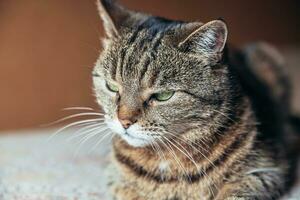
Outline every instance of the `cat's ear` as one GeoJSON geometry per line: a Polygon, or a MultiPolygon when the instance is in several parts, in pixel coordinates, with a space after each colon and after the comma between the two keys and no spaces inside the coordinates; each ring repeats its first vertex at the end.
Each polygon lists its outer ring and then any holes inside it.
{"type": "Polygon", "coordinates": [[[180,48],[193,53],[208,53],[212,54],[221,53],[223,50],[225,46],[227,39],[228,32],[226,24],[223,21],[219,20],[215,20],[199,26],[195,29],[192,25],[193,29],[192,32],[180,42],[178,46],[180,48]]]}
{"type": "Polygon", "coordinates": [[[108,37],[114,37],[118,36],[121,28],[125,25],[127,21],[131,18],[132,12],[126,9],[120,5],[116,3],[116,0],[97,0],[97,4],[99,13],[103,21],[103,25],[105,30],[108,37]]]}

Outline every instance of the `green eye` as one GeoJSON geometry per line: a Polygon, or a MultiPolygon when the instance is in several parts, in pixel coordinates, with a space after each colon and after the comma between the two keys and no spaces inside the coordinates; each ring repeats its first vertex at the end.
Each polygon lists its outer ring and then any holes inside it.
{"type": "Polygon", "coordinates": [[[112,83],[110,83],[106,82],[106,86],[108,89],[109,90],[116,93],[120,91],[119,90],[118,86],[112,83]]]}
{"type": "Polygon", "coordinates": [[[164,92],[158,93],[154,95],[155,99],[159,101],[166,101],[170,99],[175,93],[176,92],[171,91],[168,91],[164,92]]]}

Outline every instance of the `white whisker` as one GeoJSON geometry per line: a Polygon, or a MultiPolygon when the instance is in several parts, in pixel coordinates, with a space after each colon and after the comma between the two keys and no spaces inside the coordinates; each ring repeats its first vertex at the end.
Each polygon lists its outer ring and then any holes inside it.
{"type": "Polygon", "coordinates": [[[98,118],[100,119],[95,119],[83,120],[75,122],[74,122],[63,127],[58,130],[50,136],[48,136],[50,137],[46,140],[49,141],[54,137],[63,131],[67,129],[77,125],[86,123],[91,122],[98,122],[103,121],[105,120],[98,118]]]}
{"type": "MultiPolygon", "coordinates": [[[[186,144],[190,146],[199,153],[206,159],[207,159],[209,163],[213,165],[215,167],[214,163],[206,156],[198,149],[194,146],[192,141],[190,141],[190,143],[186,141],[181,138],[170,132],[164,132],[168,134],[169,134],[174,137],[175,137],[186,144]]],[[[204,148],[198,145],[196,146],[199,147],[202,149],[204,148]]],[[[206,151],[207,153],[207,150],[206,151]]]]}
{"type": "MultiPolygon", "coordinates": [[[[207,159],[210,164],[212,164],[213,167],[215,167],[214,163],[206,156],[204,154],[191,144],[187,142],[181,138],[180,139],[177,135],[177,138],[184,142],[186,144],[190,146],[203,156],[206,160],[207,159]]],[[[184,152],[184,155],[188,157],[195,165],[197,169],[201,169],[199,167],[189,153],[182,145],[175,140],[172,140],[181,146],[181,148],[183,148],[188,155],[187,156],[184,152]]],[[[211,182],[214,187],[217,188],[216,184],[214,182],[211,177],[207,175],[205,171],[200,170],[199,172],[203,174],[205,179],[206,179],[210,182],[211,182]]],[[[214,196],[215,196],[213,191],[209,185],[209,189],[213,197],[214,196]]],[[[169,132],[165,132],[168,133],[172,136],[176,136],[176,135],[169,132]]],[[[165,136],[164,138],[168,140],[165,136]]],[[[182,150],[181,152],[183,153],[182,150]]]]}
{"type": "Polygon", "coordinates": [[[102,128],[106,126],[104,125],[94,124],[87,127],[83,127],[86,128],[83,130],[85,131],[81,130],[83,132],[78,131],[75,132],[73,136],[69,137],[67,141],[72,141],[74,139],[87,134],[94,131],[100,129],[98,128],[102,128]],[[80,134],[77,134],[78,133],[80,134]]]}
{"type": "MultiPolygon", "coordinates": [[[[210,176],[208,176],[206,172],[201,170],[200,168],[197,163],[196,163],[194,159],[191,155],[180,143],[175,140],[172,140],[182,147],[183,149],[187,154],[186,154],[179,149],[181,148],[177,148],[175,144],[174,144],[169,140],[173,145],[174,146],[187,157],[193,162],[197,169],[198,174],[199,172],[203,174],[205,179],[212,183],[215,188],[216,188],[216,186],[214,182],[213,181],[210,176]]],[[[210,192],[211,192],[213,197],[215,196],[213,190],[209,187],[210,192]]],[[[168,140],[169,139],[165,138],[166,139],[168,140]]]]}
{"type": "Polygon", "coordinates": [[[75,152],[74,157],[78,157],[77,156],[81,148],[85,142],[86,142],[93,137],[101,133],[105,132],[108,128],[103,129],[99,128],[97,129],[100,129],[100,132],[96,131],[96,130],[93,132],[92,132],[86,136],[83,140],[80,141],[79,146],[75,152]]]}
{"type": "Polygon", "coordinates": [[[182,164],[180,160],[177,156],[173,148],[167,144],[165,143],[164,142],[164,141],[159,138],[158,138],[163,145],[165,145],[166,148],[170,150],[169,151],[172,155],[174,159],[178,165],[183,171],[184,175],[185,173],[187,177],[190,177],[187,171],[182,164]]]}
{"type": "Polygon", "coordinates": [[[91,111],[95,109],[88,107],[69,107],[61,109],[65,111],[72,110],[90,110],[91,111]]]}
{"type": "Polygon", "coordinates": [[[166,160],[165,156],[159,144],[155,142],[154,145],[156,145],[157,149],[158,148],[157,152],[159,156],[160,160],[161,161],[162,161],[166,160]]]}
{"type": "Polygon", "coordinates": [[[104,141],[105,138],[111,134],[113,135],[115,134],[112,134],[111,130],[108,128],[106,130],[102,132],[104,134],[100,140],[96,142],[96,143],[88,153],[89,153],[89,154],[93,152],[102,141],[104,141]]]}
{"type": "Polygon", "coordinates": [[[233,122],[237,122],[231,118],[226,114],[218,110],[213,109],[213,111],[214,111],[220,114],[226,118],[233,122]]]}
{"type": "Polygon", "coordinates": [[[65,121],[69,119],[70,119],[83,116],[104,116],[104,114],[97,113],[93,112],[90,112],[86,113],[82,113],[74,114],[70,116],[65,117],[63,118],[50,123],[43,125],[41,126],[49,126],[65,121]]]}

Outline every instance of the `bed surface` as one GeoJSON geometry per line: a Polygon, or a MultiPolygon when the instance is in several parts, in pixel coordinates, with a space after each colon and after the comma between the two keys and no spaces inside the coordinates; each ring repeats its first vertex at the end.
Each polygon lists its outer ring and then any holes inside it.
{"type": "MultiPolygon", "coordinates": [[[[94,150],[90,151],[95,147],[92,142],[82,145],[78,144],[78,140],[73,140],[69,141],[72,131],[66,132],[48,140],[54,130],[41,130],[39,131],[25,131],[25,133],[9,133],[1,134],[0,139],[0,200],[107,200],[106,194],[104,169],[109,160],[109,141],[105,141],[94,150]]],[[[290,195],[283,200],[300,200],[300,183],[290,195]]]]}
{"type": "Polygon", "coordinates": [[[71,200],[75,199],[82,200],[105,200],[105,189],[103,171],[108,160],[109,147],[108,142],[104,143],[94,151],[90,152],[93,144],[89,143],[80,146],[76,140],[68,141],[70,133],[64,133],[49,140],[49,138],[54,131],[45,130],[43,131],[28,131],[25,133],[12,134],[12,133],[5,134],[0,137],[0,200],[71,200]]]}

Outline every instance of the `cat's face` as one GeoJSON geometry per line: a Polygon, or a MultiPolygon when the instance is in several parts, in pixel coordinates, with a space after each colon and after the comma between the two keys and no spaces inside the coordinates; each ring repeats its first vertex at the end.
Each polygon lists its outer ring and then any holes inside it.
{"type": "MultiPolygon", "coordinates": [[[[202,135],[195,136],[201,138],[209,136],[213,130],[218,128],[224,120],[221,113],[226,112],[231,93],[229,76],[227,67],[219,64],[226,39],[227,33],[225,24],[220,21],[214,21],[207,24],[174,22],[130,12],[118,6],[103,1],[99,6],[108,36],[105,40],[104,48],[94,70],[94,87],[97,100],[106,113],[105,120],[109,127],[129,144],[136,147],[143,147],[162,140],[167,140],[182,139],[195,129],[202,135]],[[114,16],[115,9],[123,20],[118,20],[118,16],[114,16]]],[[[190,137],[196,137],[191,133],[190,137]]]]}

